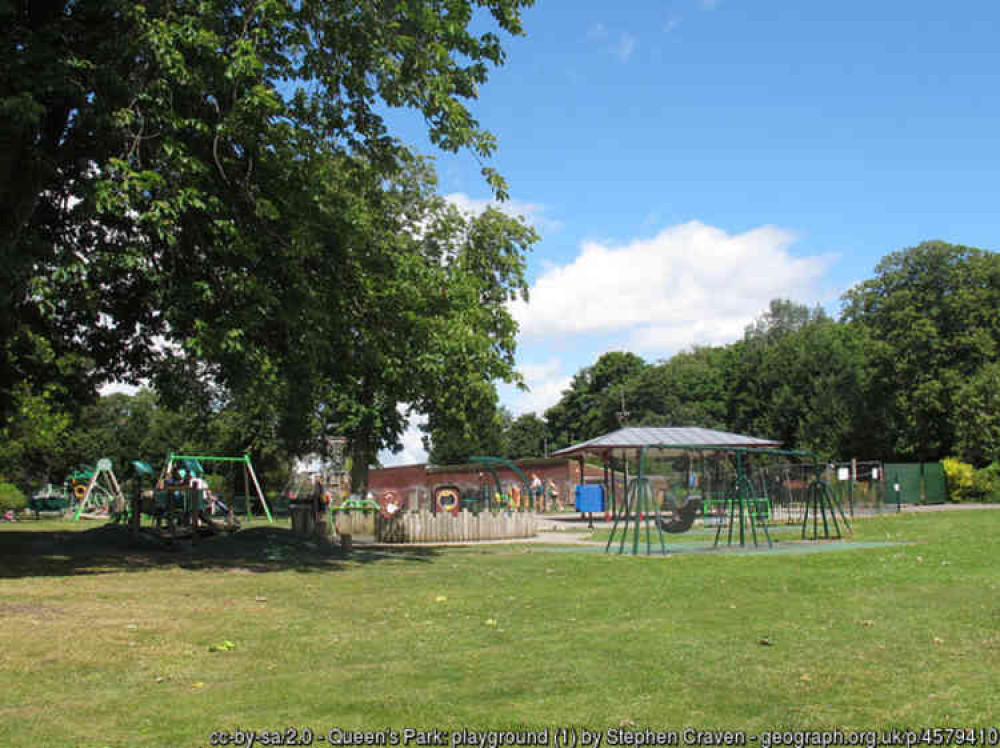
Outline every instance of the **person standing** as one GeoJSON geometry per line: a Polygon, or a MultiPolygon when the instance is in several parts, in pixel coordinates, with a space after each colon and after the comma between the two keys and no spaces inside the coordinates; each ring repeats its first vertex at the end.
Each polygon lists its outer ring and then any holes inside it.
{"type": "Polygon", "coordinates": [[[550,477],[547,481],[546,486],[549,503],[551,507],[557,510],[561,510],[561,506],[559,502],[559,495],[555,483],[550,477]]]}
{"type": "Polygon", "coordinates": [[[536,473],[532,473],[531,489],[534,499],[534,506],[535,510],[544,513],[545,509],[544,490],[542,481],[536,473]]]}

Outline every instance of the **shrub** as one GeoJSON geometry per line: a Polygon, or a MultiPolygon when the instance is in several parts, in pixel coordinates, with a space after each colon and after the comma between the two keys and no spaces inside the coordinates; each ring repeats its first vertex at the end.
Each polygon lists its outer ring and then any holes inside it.
{"type": "Polygon", "coordinates": [[[950,500],[955,502],[972,500],[976,500],[978,497],[974,483],[974,469],[971,465],[954,458],[946,458],[941,461],[946,477],[948,492],[950,500]]]}
{"type": "Polygon", "coordinates": [[[11,510],[16,511],[23,509],[27,506],[27,501],[23,493],[12,483],[0,483],[0,513],[11,510]]]}
{"type": "Polygon", "coordinates": [[[974,472],[973,481],[974,489],[979,496],[980,500],[993,503],[1000,503],[1000,462],[994,462],[988,466],[974,472]]]}

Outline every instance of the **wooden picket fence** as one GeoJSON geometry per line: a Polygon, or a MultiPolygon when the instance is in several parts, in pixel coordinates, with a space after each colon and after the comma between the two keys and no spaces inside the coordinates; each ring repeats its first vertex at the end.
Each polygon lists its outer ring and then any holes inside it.
{"type": "Polygon", "coordinates": [[[469,542],[533,537],[537,532],[537,515],[532,512],[473,513],[462,511],[456,515],[445,513],[434,514],[427,511],[402,513],[388,520],[378,516],[375,523],[375,537],[378,542],[395,543],[469,542]]]}

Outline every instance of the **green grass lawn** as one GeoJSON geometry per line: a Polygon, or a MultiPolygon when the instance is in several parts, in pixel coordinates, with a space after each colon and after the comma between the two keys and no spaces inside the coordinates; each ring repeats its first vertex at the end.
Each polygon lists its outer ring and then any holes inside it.
{"type": "MultiPolygon", "coordinates": [[[[681,545],[713,545],[718,529],[714,526],[705,526],[699,521],[688,532],[673,534],[663,533],[664,542],[667,547],[681,545]]],[[[772,524],[767,527],[771,540],[781,542],[798,541],[801,537],[801,524],[772,524]]],[[[595,529],[588,540],[606,544],[612,533],[611,529],[595,529]]],[[[659,537],[654,520],[650,519],[648,523],[650,541],[654,548],[659,549],[659,537]]],[[[640,533],[639,546],[644,553],[647,540],[647,520],[642,520],[639,524],[640,533]]],[[[611,548],[618,549],[622,536],[626,529],[624,521],[620,521],[615,534],[615,540],[611,548]]],[[[729,545],[729,525],[725,524],[719,536],[719,546],[729,545]]],[[[758,545],[767,546],[767,539],[761,524],[757,524],[756,530],[758,545]]],[[[631,521],[627,529],[626,549],[632,548],[635,524],[631,521]]],[[[744,527],[746,545],[753,546],[753,533],[748,521],[744,527]]],[[[739,545],[739,526],[735,524],[733,530],[733,545],[739,545]]],[[[812,538],[813,528],[811,519],[807,528],[806,538],[812,538]]],[[[839,517],[841,533],[846,537],[845,527],[839,517]]],[[[829,528],[831,536],[835,536],[834,526],[831,521],[829,528]]],[[[823,528],[821,523],[818,527],[818,535],[822,538],[823,528]]]]}
{"type": "Polygon", "coordinates": [[[176,551],[129,547],[116,532],[89,524],[47,521],[0,526],[0,746],[45,746],[207,746],[213,730],[308,728],[324,735],[331,729],[433,728],[582,725],[663,729],[727,727],[754,731],[782,728],[995,725],[1000,709],[1000,511],[877,517],[856,522],[856,539],[908,542],[897,546],[814,555],[677,555],[666,559],[551,552],[525,545],[382,553],[359,551],[349,558],[296,544],[287,530],[256,524],[240,533],[176,551]]]}

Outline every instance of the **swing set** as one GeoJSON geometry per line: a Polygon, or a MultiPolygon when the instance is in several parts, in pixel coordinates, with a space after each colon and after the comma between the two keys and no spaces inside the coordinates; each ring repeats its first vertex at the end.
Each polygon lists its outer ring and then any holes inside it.
{"type": "MultiPolygon", "coordinates": [[[[243,480],[243,494],[237,494],[237,477],[233,474],[233,488],[231,497],[232,509],[235,513],[241,507],[246,521],[252,520],[254,501],[259,503],[269,523],[273,523],[274,519],[269,505],[265,497],[251,461],[249,453],[245,453],[241,456],[195,455],[179,455],[170,453],[160,475],[160,481],[164,482],[171,476],[175,466],[179,465],[184,471],[200,476],[205,474],[202,463],[219,463],[231,465],[241,472],[243,480]]],[[[205,489],[186,489],[192,496],[186,503],[191,505],[188,510],[205,508],[206,503],[205,489]]]]}
{"type": "Polygon", "coordinates": [[[768,526],[771,515],[771,497],[768,491],[783,485],[788,492],[788,465],[777,466],[777,474],[760,467],[754,472],[754,463],[765,457],[797,458],[812,461],[801,466],[814,474],[806,483],[801,527],[801,539],[807,540],[810,515],[812,515],[812,540],[843,538],[841,522],[845,531],[851,532],[851,525],[838,498],[823,478],[824,468],[812,452],[769,448],[725,447],[698,445],[650,445],[639,448],[637,476],[628,484],[623,511],[616,517],[605,551],[609,552],[618,538],[618,554],[624,553],[629,539],[633,556],[639,553],[641,527],[644,522],[646,554],[651,556],[655,528],[662,554],[666,553],[663,533],[687,532],[701,509],[705,517],[716,519],[713,548],[719,547],[726,529],[726,545],[744,547],[751,541],[756,548],[763,537],[769,549],[774,544],[768,526]],[[662,451],[669,460],[687,458],[686,483],[688,491],[683,504],[678,505],[666,490],[662,504],[654,499],[653,477],[649,468],[650,450],[662,451]],[[693,468],[692,454],[702,457],[701,484],[693,468]],[[671,509],[674,517],[667,519],[662,515],[661,505],[671,509]],[[727,459],[732,471],[723,471],[727,459]]]}
{"type": "Polygon", "coordinates": [[[72,513],[72,519],[77,522],[83,517],[98,515],[114,515],[125,511],[126,502],[114,472],[110,458],[101,458],[93,470],[78,471],[68,479],[72,489],[75,506],[72,513]]]}
{"type": "Polygon", "coordinates": [[[169,541],[188,536],[196,541],[200,535],[235,530],[240,527],[235,518],[236,505],[242,502],[244,518],[249,522],[252,518],[254,500],[259,502],[269,522],[273,523],[273,517],[254,470],[248,453],[238,457],[209,455],[178,455],[171,453],[157,479],[154,469],[146,462],[135,460],[132,464],[134,475],[132,498],[127,510],[115,520],[126,519],[132,534],[137,537],[140,532],[149,532],[169,541]],[[205,472],[201,463],[225,463],[242,467],[244,494],[237,494],[237,477],[233,474],[233,489],[226,502],[214,495],[204,479],[205,472]],[[225,512],[225,521],[219,521],[213,518],[216,508],[225,512]],[[142,527],[142,515],[149,516],[155,527],[142,527]],[[166,536],[161,532],[165,522],[166,536]]]}

